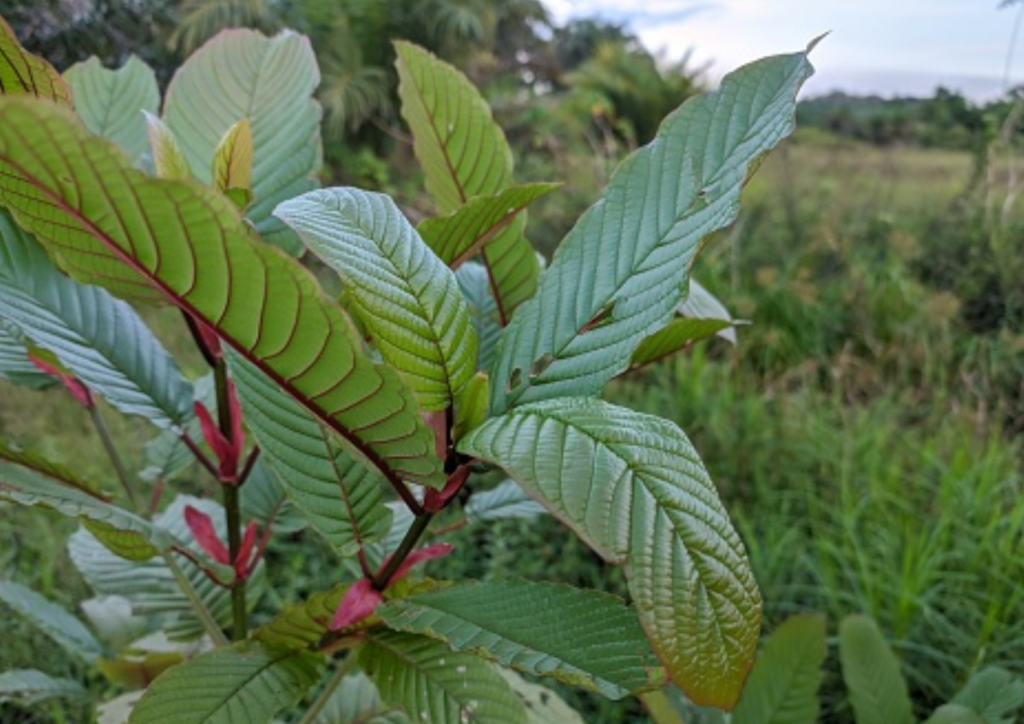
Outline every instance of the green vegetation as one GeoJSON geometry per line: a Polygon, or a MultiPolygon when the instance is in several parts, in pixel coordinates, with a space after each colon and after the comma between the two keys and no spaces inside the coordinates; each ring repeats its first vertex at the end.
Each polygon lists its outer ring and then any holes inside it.
{"type": "MultiPolygon", "coordinates": [[[[821,722],[863,722],[841,667],[839,624],[848,614],[867,613],[890,644],[907,684],[914,715],[923,722],[993,665],[1024,675],[1024,564],[1019,553],[1024,527],[1024,264],[1019,242],[1024,226],[1019,204],[1006,203],[1014,162],[998,132],[1012,107],[1010,100],[977,109],[954,94],[940,90],[933,99],[890,102],[836,97],[801,103],[798,135],[768,159],[747,188],[739,221],[711,242],[694,273],[741,320],[736,346],[719,339],[611,382],[604,399],[669,419],[684,429],[703,458],[746,546],[764,601],[766,634],[797,613],[823,613],[830,633],[816,705],[821,722]]],[[[549,260],[559,239],[598,195],[625,154],[648,140],[662,115],[703,84],[686,65],[661,70],[622,28],[591,21],[553,29],[535,2],[420,3],[448,8],[435,22],[400,28],[394,14],[365,15],[372,3],[346,2],[334,19],[315,16],[320,3],[281,4],[231,3],[246,23],[269,31],[291,24],[311,34],[324,77],[326,172],[333,180],[390,192],[415,222],[434,213],[399,112],[398,80],[387,37],[411,38],[458,65],[482,88],[509,140],[519,183],[563,180],[565,185],[532,201],[525,231],[549,260]],[[359,37],[359,53],[339,54],[345,44],[328,42],[339,31],[359,37]]],[[[463,554],[432,563],[432,576],[499,582],[512,570],[530,580],[558,580],[629,596],[628,581],[557,522],[528,509],[523,517],[470,521],[449,537],[463,554]]],[[[65,67],[95,50],[113,65],[129,47],[150,61],[163,85],[184,53],[226,22],[190,1],[138,31],[88,32],[109,21],[84,17],[26,41],[65,67]]],[[[61,387],[32,392],[0,381],[0,437],[69,463],[89,479],[117,479],[84,410],[69,408],[61,387]]],[[[72,610],[90,594],[62,545],[74,526],[55,516],[29,516],[0,503],[0,577],[19,581],[72,610]]],[[[309,531],[290,533],[267,558],[268,592],[252,614],[258,623],[338,581],[334,554],[309,531]]],[[[88,683],[93,694],[105,699],[124,691],[55,649],[50,640],[16,618],[0,651],[0,671],[29,667],[88,683]]],[[[648,716],[636,699],[618,702],[555,684],[560,694],[590,722],[646,721],[648,716]]],[[[176,315],[162,311],[143,314],[194,380],[205,368],[176,315]]],[[[101,408],[132,469],[144,467],[140,445],[152,435],[144,422],[101,408]]],[[[28,708],[0,703],[0,720],[82,721],[87,708],[54,703],[28,708]]],[[[192,469],[180,481],[188,492],[202,491],[202,471],[192,469]]],[[[365,661],[370,668],[385,666],[384,642],[365,661]]],[[[715,722],[707,711],[692,720],[715,722]]]]}

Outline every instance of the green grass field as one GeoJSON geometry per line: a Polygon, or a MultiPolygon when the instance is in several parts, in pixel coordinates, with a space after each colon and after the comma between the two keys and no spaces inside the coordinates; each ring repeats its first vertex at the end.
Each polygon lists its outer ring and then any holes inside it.
{"type": "MultiPolygon", "coordinates": [[[[1024,675],[1024,562],[1019,549],[1024,530],[1024,317],[1020,286],[1024,226],[1017,212],[998,224],[986,224],[991,203],[1002,203],[999,184],[972,183],[976,168],[969,154],[917,149],[877,149],[808,132],[768,159],[749,186],[741,220],[711,243],[694,274],[749,324],[734,349],[719,340],[610,385],[607,397],[675,420],[690,434],[743,533],[765,598],[766,630],[798,611],[825,611],[833,631],[840,617],[857,611],[874,615],[899,652],[921,713],[943,703],[980,664],[998,663],[1024,675]]],[[[592,586],[621,587],[621,571],[608,571],[582,546],[557,536],[550,521],[502,524],[498,530],[462,534],[459,539],[474,555],[448,563],[451,572],[493,577],[514,570],[540,579],[557,569],[592,586]]],[[[33,393],[0,381],[0,436],[51,455],[113,488],[112,470],[86,417],[57,389],[33,393]]],[[[70,523],[56,515],[0,505],[0,574],[31,586],[73,609],[87,593],[62,547],[70,523]]],[[[29,666],[57,674],[80,674],[48,640],[15,624],[0,643],[0,670],[29,666]]],[[[141,465],[141,444],[153,434],[143,423],[103,410],[133,470],[141,465]]],[[[850,721],[833,649],[824,690],[823,721],[850,721]]],[[[146,314],[172,349],[187,347],[179,320],[165,312],[146,314]]],[[[310,583],[302,561],[293,561],[277,579],[283,601],[310,583]]],[[[639,710],[592,704],[593,721],[615,722],[639,716],[639,710]]],[[[56,709],[31,718],[0,707],[0,721],[59,721],[56,709]]],[[[198,359],[188,357],[185,369],[199,371],[198,359]]]]}

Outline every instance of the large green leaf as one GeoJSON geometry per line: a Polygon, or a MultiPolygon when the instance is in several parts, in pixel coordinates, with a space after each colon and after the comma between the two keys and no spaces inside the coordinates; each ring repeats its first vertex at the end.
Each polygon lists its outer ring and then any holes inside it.
{"type": "Polygon", "coordinates": [[[15,324],[34,344],[53,353],[61,363],[88,387],[124,413],[143,416],[161,427],[178,427],[193,417],[193,391],[175,362],[128,304],[115,299],[102,288],[80,284],[58,272],[39,245],[12,222],[6,211],[0,210],[0,316],[15,324]]]}
{"type": "Polygon", "coordinates": [[[20,386],[36,389],[48,387],[56,383],[55,378],[43,372],[33,364],[29,357],[23,333],[13,325],[0,318],[0,379],[6,379],[20,386]]]}
{"type": "Polygon", "coordinates": [[[153,70],[133,54],[117,71],[104,68],[98,58],[94,57],[74,65],[65,72],[65,79],[72,89],[76,111],[90,132],[113,141],[126,151],[133,162],[137,162],[149,147],[143,112],[158,113],[160,101],[159,91],[153,70]]]}
{"type": "MultiPolygon", "coordinates": [[[[427,186],[442,216],[451,214],[477,196],[493,196],[507,189],[512,183],[512,154],[504,135],[493,119],[489,106],[463,74],[423,49],[399,40],[395,43],[402,114],[413,133],[415,153],[425,173],[427,186]]],[[[503,322],[510,318],[514,309],[535,293],[540,264],[532,247],[523,235],[525,215],[519,214],[485,246],[483,254],[503,322]]]]}
{"type": "Polygon", "coordinates": [[[821,666],[827,653],[825,618],[819,614],[791,617],[772,633],[756,662],[731,719],[732,724],[814,724],[818,719],[818,691],[822,678],[821,666]]]}
{"type": "Polygon", "coordinates": [[[857,724],[912,724],[914,718],[905,680],[901,672],[900,664],[873,620],[864,615],[851,615],[844,619],[840,624],[839,646],[842,671],[857,724]]]}
{"type": "Polygon", "coordinates": [[[279,477],[269,465],[261,453],[252,468],[240,493],[242,518],[248,521],[256,521],[261,527],[271,527],[275,534],[289,535],[304,530],[308,525],[308,520],[292,503],[279,477]]]}
{"type": "Polygon", "coordinates": [[[142,547],[151,546],[154,552],[167,549],[173,542],[168,535],[147,521],[107,502],[104,497],[93,491],[93,487],[66,469],[30,452],[16,451],[0,443],[0,499],[7,499],[26,506],[44,506],[70,517],[82,517],[128,534],[142,547]]]}
{"type": "Polygon", "coordinates": [[[32,706],[54,698],[84,699],[90,695],[77,681],[63,678],[55,678],[34,669],[18,669],[0,673],[0,704],[10,701],[20,705],[32,706]]]}
{"type": "Polygon", "coordinates": [[[289,497],[317,531],[343,556],[353,555],[366,543],[377,539],[386,533],[390,525],[388,510],[384,505],[383,479],[370,471],[345,451],[334,434],[307,411],[241,358],[231,356],[231,367],[248,424],[260,444],[263,457],[276,472],[289,497]]]}
{"type": "Polygon", "coordinates": [[[926,721],[925,724],[986,724],[984,719],[976,712],[972,709],[958,704],[950,704],[939,707],[926,721]]]}
{"type": "Polygon", "coordinates": [[[359,649],[359,663],[376,685],[384,701],[402,706],[413,721],[473,724],[526,724],[527,719],[525,707],[508,684],[489,663],[471,654],[452,652],[442,644],[427,637],[395,632],[381,632],[368,635],[366,643],[359,649]]]}
{"type": "Polygon", "coordinates": [[[726,76],[716,92],[690,99],[664,121],[654,141],[622,162],[600,200],[583,215],[561,244],[533,299],[523,305],[506,329],[491,377],[491,408],[496,414],[514,405],[557,397],[596,394],[610,378],[626,369],[634,349],[646,337],[665,326],[684,297],[691,263],[709,234],[733,221],[738,211],[741,187],[758,159],[792,131],[796,92],[813,71],[805,52],[759,60],[726,76]]]}
{"type": "Polygon", "coordinates": [[[488,421],[461,441],[459,451],[496,463],[608,561],[625,564],[629,585],[643,628],[672,679],[697,703],[731,708],[737,700],[756,649],[762,604],[744,548],[697,454],[682,431],[666,420],[617,407],[599,400],[586,398],[549,401],[527,405],[488,421]]]}
{"type": "Polygon", "coordinates": [[[344,678],[332,694],[312,724],[410,724],[410,720],[398,706],[384,702],[372,682],[361,671],[344,678]]]}
{"type": "Polygon", "coordinates": [[[346,440],[350,448],[397,485],[401,479],[443,485],[442,465],[433,455],[433,437],[417,413],[412,396],[394,371],[371,362],[344,311],[325,297],[309,272],[274,248],[254,242],[230,201],[213,191],[191,183],[151,179],[130,168],[123,154],[104,140],[87,136],[67,112],[51,104],[15,99],[0,99],[0,203],[13,209],[15,220],[26,228],[78,276],[97,281],[116,293],[169,299],[218,332],[224,341],[250,360],[346,440]],[[194,245],[201,238],[203,247],[201,264],[194,245]]]}
{"type": "Polygon", "coordinates": [[[249,119],[254,148],[250,183],[254,199],[246,214],[266,240],[294,252],[299,242],[270,214],[279,203],[317,187],[316,175],[323,159],[319,131],[321,108],[312,96],[321,78],[310,43],[306,37],[287,31],[269,39],[250,29],[223,31],[198,50],[178,69],[167,91],[163,118],[177,137],[196,177],[207,184],[212,183],[212,165],[217,147],[228,130],[238,121],[249,119]]]}
{"type": "Polygon", "coordinates": [[[25,51],[20,45],[14,32],[8,23],[0,16],[0,95],[29,95],[71,107],[72,103],[70,89],[64,80],[48,62],[25,51]]]}
{"type": "Polygon", "coordinates": [[[323,658],[310,652],[276,648],[253,642],[242,642],[229,647],[214,650],[169,670],[157,679],[133,708],[129,722],[140,724],[241,724],[268,724],[280,709],[294,705],[319,679],[323,658]]]}
{"type": "Polygon", "coordinates": [[[87,662],[91,662],[104,653],[103,647],[81,621],[61,607],[32,590],[14,581],[0,580],[0,601],[1,601],[44,633],[67,652],[87,662]]]}
{"type": "Polygon", "coordinates": [[[279,205],[274,213],[295,230],[310,249],[339,273],[355,310],[364,323],[385,360],[402,373],[416,393],[422,410],[444,410],[452,405],[455,395],[475,373],[477,342],[465,300],[453,273],[425,244],[391,199],[386,195],[347,188],[332,188],[310,193],[279,205]]]}
{"type": "Polygon", "coordinates": [[[594,591],[586,591],[559,584],[509,580],[469,583],[392,601],[376,610],[391,629],[423,634],[442,640],[458,651],[470,651],[533,675],[548,676],[595,691],[616,700],[651,683],[647,668],[656,666],[634,611],[617,597],[594,591]]]}
{"type": "Polygon", "coordinates": [[[1024,682],[1017,676],[999,667],[988,667],[973,674],[966,684],[952,699],[951,703],[968,707],[975,711],[986,724],[1012,724],[1016,719],[1014,714],[1024,703],[1024,682]]]}
{"type": "Polygon", "coordinates": [[[425,220],[416,227],[423,239],[444,263],[455,269],[481,251],[482,247],[506,227],[533,201],[557,188],[556,184],[535,183],[518,186],[513,186],[493,195],[475,197],[449,215],[425,220]]]}

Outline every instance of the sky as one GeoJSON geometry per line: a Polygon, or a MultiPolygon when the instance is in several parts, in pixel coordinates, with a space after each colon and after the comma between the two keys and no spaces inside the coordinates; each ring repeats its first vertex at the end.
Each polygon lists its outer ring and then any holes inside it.
{"type": "Polygon", "coordinates": [[[612,22],[624,22],[652,52],[664,51],[670,58],[680,58],[690,49],[695,65],[710,63],[709,77],[716,79],[733,68],[762,56],[798,50],[824,32],[830,33],[810,55],[818,73],[805,87],[804,97],[840,90],[861,94],[929,96],[939,84],[955,90],[980,103],[1001,96],[1005,87],[1008,51],[1013,44],[1008,85],[1024,84],[1024,22],[1019,42],[1013,43],[1013,28],[1024,3],[999,10],[999,0],[545,0],[555,20],[562,22],[573,17],[597,16],[612,22]]]}

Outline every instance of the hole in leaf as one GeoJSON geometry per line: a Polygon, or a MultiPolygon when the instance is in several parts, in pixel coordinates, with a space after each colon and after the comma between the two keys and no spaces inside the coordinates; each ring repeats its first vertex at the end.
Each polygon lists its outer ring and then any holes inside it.
{"type": "Polygon", "coordinates": [[[517,367],[512,372],[509,378],[508,391],[510,391],[521,385],[523,380],[523,374],[522,369],[517,367]]]}
{"type": "Polygon", "coordinates": [[[554,360],[553,356],[549,353],[546,353],[532,363],[529,374],[529,375],[532,380],[544,372],[554,360]]]}

